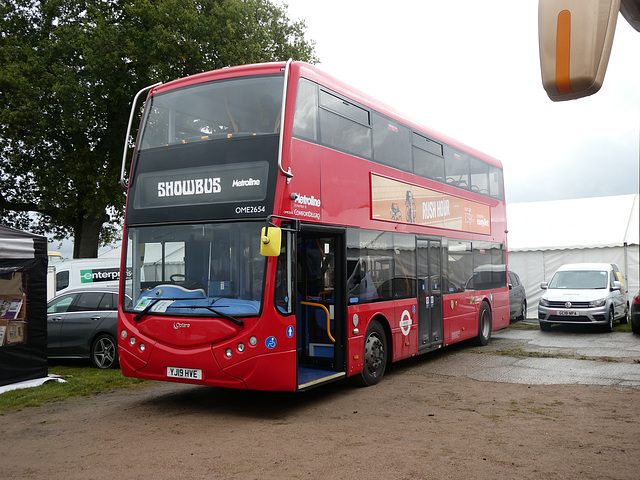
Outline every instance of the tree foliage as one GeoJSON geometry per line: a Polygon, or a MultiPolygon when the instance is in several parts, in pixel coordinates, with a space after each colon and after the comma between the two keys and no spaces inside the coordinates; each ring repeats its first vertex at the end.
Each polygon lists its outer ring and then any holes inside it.
{"type": "Polygon", "coordinates": [[[125,196],[118,182],[124,138],[132,97],[144,86],[226,66],[293,59],[315,63],[314,43],[304,38],[305,22],[288,20],[286,6],[261,0],[0,0],[0,185],[0,214],[5,224],[39,233],[47,233],[57,239],[75,237],[74,257],[96,257],[98,246],[118,237],[125,196]]]}

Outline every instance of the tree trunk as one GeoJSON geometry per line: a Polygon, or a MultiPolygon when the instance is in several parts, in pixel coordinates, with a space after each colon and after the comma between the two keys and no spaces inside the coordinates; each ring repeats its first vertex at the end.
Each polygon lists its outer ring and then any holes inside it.
{"type": "Polygon", "coordinates": [[[106,214],[99,217],[81,218],[77,222],[74,234],[74,245],[73,258],[96,258],[98,253],[99,239],[103,223],[108,221],[106,214]]]}

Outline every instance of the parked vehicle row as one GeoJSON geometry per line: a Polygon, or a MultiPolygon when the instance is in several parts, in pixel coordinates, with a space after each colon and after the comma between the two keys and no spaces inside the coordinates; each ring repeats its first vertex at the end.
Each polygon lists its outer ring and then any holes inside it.
{"type": "MultiPolygon", "coordinates": [[[[539,302],[538,313],[540,328],[544,331],[550,330],[552,324],[588,324],[601,325],[608,331],[612,330],[614,320],[626,324],[630,319],[633,333],[640,334],[640,290],[633,298],[630,305],[627,301],[619,268],[614,264],[593,264],[566,264],[559,269],[548,284],[544,282],[540,285],[545,291],[539,302]]],[[[110,368],[118,366],[117,347],[117,318],[118,290],[115,286],[96,289],[79,289],[66,292],[49,301],[47,308],[48,358],[74,358],[89,359],[96,368],[110,368]]],[[[510,270],[509,277],[510,319],[521,320],[526,318],[527,302],[525,289],[518,275],[510,270]]]]}

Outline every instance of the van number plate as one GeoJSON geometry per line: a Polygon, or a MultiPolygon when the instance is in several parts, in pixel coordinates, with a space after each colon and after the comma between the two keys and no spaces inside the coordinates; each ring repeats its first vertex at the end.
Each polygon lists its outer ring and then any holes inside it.
{"type": "Polygon", "coordinates": [[[202,380],[202,369],[195,369],[175,367],[167,367],[167,377],[185,379],[202,380]]]}
{"type": "Polygon", "coordinates": [[[560,310],[559,312],[558,310],[558,315],[563,316],[578,316],[578,312],[576,311],[570,311],[560,310]]]}

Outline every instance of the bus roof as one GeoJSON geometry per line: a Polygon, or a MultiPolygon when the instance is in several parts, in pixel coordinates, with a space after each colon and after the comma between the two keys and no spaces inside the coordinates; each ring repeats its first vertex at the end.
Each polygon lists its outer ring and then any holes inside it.
{"type": "MultiPolygon", "coordinates": [[[[316,82],[363,105],[389,117],[419,132],[445,143],[454,148],[473,156],[501,169],[503,164],[497,159],[486,154],[443,133],[416,121],[401,113],[394,108],[370,96],[314,66],[304,62],[291,62],[291,72],[296,76],[303,77],[316,82]]],[[[274,62],[270,63],[253,64],[231,67],[205,72],[182,78],[157,86],[151,90],[150,95],[161,93],[174,89],[205,82],[241,76],[246,76],[283,73],[286,67],[286,62],[274,62]]]]}

